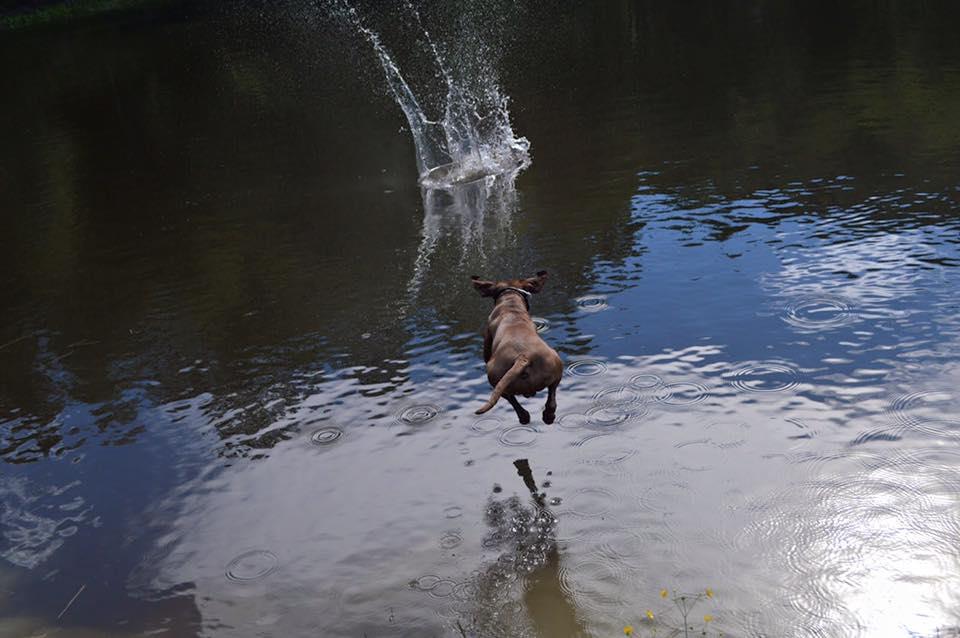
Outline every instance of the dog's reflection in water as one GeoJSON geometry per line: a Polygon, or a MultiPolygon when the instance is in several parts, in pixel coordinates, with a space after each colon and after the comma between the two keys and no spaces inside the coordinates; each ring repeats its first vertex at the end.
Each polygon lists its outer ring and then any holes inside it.
{"type": "Polygon", "coordinates": [[[581,638],[589,635],[584,628],[572,601],[561,585],[560,572],[561,557],[556,542],[556,519],[547,506],[545,494],[539,493],[528,460],[522,459],[513,463],[531,494],[531,499],[522,499],[516,496],[499,499],[494,495],[488,501],[485,518],[490,529],[483,542],[484,547],[502,551],[496,561],[476,575],[476,596],[471,605],[464,610],[457,627],[461,635],[467,638],[517,637],[526,636],[541,638],[581,638]]]}

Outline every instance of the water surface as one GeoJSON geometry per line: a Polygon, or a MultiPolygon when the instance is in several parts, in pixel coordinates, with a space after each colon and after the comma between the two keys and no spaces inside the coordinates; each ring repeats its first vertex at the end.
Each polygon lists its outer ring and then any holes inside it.
{"type": "MultiPolygon", "coordinates": [[[[517,175],[422,191],[407,121],[388,90],[375,52],[333,5],[207,6],[189,4],[53,28],[0,33],[5,99],[0,102],[0,558],[0,634],[232,636],[615,636],[628,624],[644,631],[646,609],[669,626],[680,621],[658,591],[716,592],[697,606],[695,619],[712,614],[711,630],[737,636],[932,636],[960,625],[960,295],[960,52],[955,9],[924,3],[668,4],[667,3],[417,5],[446,59],[467,66],[481,48],[509,102],[513,128],[530,141],[531,165],[517,175]],[[544,336],[567,361],[556,425],[520,427],[506,403],[481,418],[472,413],[488,397],[479,332],[490,305],[471,289],[469,275],[513,276],[543,269],[552,277],[531,307],[544,336]],[[523,457],[544,499],[537,507],[513,463],[523,457]]],[[[356,6],[432,109],[444,97],[403,4],[356,6]]],[[[538,417],[544,396],[523,403],[538,417]]]]}

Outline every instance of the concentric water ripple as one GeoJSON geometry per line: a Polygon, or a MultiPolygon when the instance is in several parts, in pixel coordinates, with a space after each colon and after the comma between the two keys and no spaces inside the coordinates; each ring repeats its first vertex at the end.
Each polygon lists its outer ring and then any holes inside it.
{"type": "Polygon", "coordinates": [[[466,602],[475,600],[479,594],[479,589],[477,585],[470,581],[466,581],[455,586],[453,590],[453,597],[462,602],[466,602]]]}
{"type": "Polygon", "coordinates": [[[946,507],[941,509],[924,511],[924,517],[908,517],[907,525],[919,544],[929,547],[936,547],[945,555],[953,555],[960,544],[960,515],[951,507],[946,507]]]}
{"type": "Polygon", "coordinates": [[[442,579],[436,575],[424,575],[410,582],[411,588],[426,592],[431,590],[439,584],[442,579]]]}
{"type": "Polygon", "coordinates": [[[826,506],[832,515],[841,516],[851,521],[862,521],[872,515],[898,516],[912,508],[923,508],[930,498],[920,489],[902,480],[863,476],[862,477],[812,481],[800,485],[811,497],[812,501],[826,506]]]}
{"type": "Polygon", "coordinates": [[[243,553],[231,560],[224,571],[227,579],[236,582],[249,582],[261,579],[267,576],[277,569],[279,562],[278,556],[268,550],[254,549],[243,553]]]}
{"type": "Polygon", "coordinates": [[[960,440],[960,420],[940,419],[915,419],[906,422],[902,422],[885,427],[877,428],[862,432],[849,444],[853,446],[858,446],[870,443],[881,442],[897,442],[908,436],[913,435],[942,440],[960,440]]]}
{"type": "Polygon", "coordinates": [[[594,376],[602,374],[607,371],[607,365],[603,361],[595,359],[580,359],[569,364],[566,371],[575,376],[594,376]]]}
{"type": "Polygon", "coordinates": [[[906,430],[924,435],[929,437],[941,439],[957,439],[960,435],[960,420],[930,418],[932,419],[917,419],[903,425],[906,430]]]}
{"type": "Polygon", "coordinates": [[[397,421],[403,424],[417,426],[424,424],[432,420],[441,414],[442,410],[439,406],[432,404],[425,403],[408,406],[400,410],[397,414],[397,421]]]}
{"type": "Polygon", "coordinates": [[[462,542],[462,536],[457,532],[452,531],[444,534],[440,540],[440,547],[447,550],[457,548],[462,542]]]}
{"type": "Polygon", "coordinates": [[[635,375],[629,379],[628,386],[634,389],[643,390],[653,389],[663,385],[663,381],[658,375],[642,373],[635,375]]]}
{"type": "Polygon", "coordinates": [[[954,391],[946,389],[913,392],[903,395],[897,398],[891,403],[890,410],[899,422],[910,423],[928,418],[949,418],[960,415],[960,391],[954,391]],[[919,415],[915,412],[923,412],[919,415]]]}
{"type": "Polygon", "coordinates": [[[742,367],[733,372],[731,383],[734,387],[747,392],[768,393],[784,391],[795,388],[799,382],[799,373],[788,365],[778,362],[761,362],[742,367]]]}
{"type": "Polygon", "coordinates": [[[530,317],[538,333],[543,333],[547,332],[550,328],[550,323],[547,319],[540,317],[530,317]]]}
{"type": "Polygon", "coordinates": [[[576,447],[580,447],[589,444],[594,441],[611,435],[613,431],[612,429],[608,431],[600,431],[591,433],[578,440],[571,443],[571,446],[576,447]]]}
{"type": "Polygon", "coordinates": [[[574,299],[579,309],[586,312],[598,312],[607,308],[608,306],[606,297],[601,295],[588,295],[574,299]]]}
{"type": "Polygon", "coordinates": [[[338,427],[327,427],[315,431],[311,436],[311,441],[314,445],[323,446],[331,445],[340,439],[343,433],[338,427]]]}
{"type": "Polygon", "coordinates": [[[476,432],[483,434],[489,434],[495,432],[500,429],[503,424],[503,420],[499,417],[495,416],[489,416],[478,419],[471,425],[471,429],[476,432]]]}
{"type": "Polygon", "coordinates": [[[618,465],[634,457],[638,454],[638,450],[634,449],[617,449],[617,450],[606,452],[598,456],[582,460],[581,463],[599,467],[605,467],[618,465]]]}
{"type": "Polygon", "coordinates": [[[841,299],[828,296],[811,296],[799,299],[787,305],[785,311],[784,320],[794,326],[808,330],[815,330],[836,327],[850,323],[855,317],[849,305],[841,299]]]}
{"type": "Polygon", "coordinates": [[[799,432],[791,435],[790,434],[787,438],[791,440],[810,440],[816,438],[819,432],[806,423],[796,418],[787,418],[785,421],[795,427],[799,432]]]}
{"type": "Polygon", "coordinates": [[[587,426],[589,422],[587,415],[583,413],[570,412],[562,414],[556,421],[557,426],[565,430],[576,430],[587,426]]]}
{"type": "MultiPolygon", "coordinates": [[[[915,479],[926,494],[944,493],[950,496],[952,506],[954,496],[960,493],[960,472],[955,471],[960,465],[960,448],[952,445],[947,446],[940,445],[933,447],[902,450],[891,455],[885,455],[888,461],[886,468],[894,472],[902,472],[915,479]]],[[[956,513],[960,517],[960,510],[956,513]]]]}
{"type": "Polygon", "coordinates": [[[648,540],[641,537],[628,528],[610,531],[597,546],[597,553],[615,560],[627,560],[640,558],[650,551],[650,544],[648,540]]]}
{"type": "Polygon", "coordinates": [[[685,502],[689,502],[695,496],[692,488],[683,481],[673,481],[668,483],[652,486],[643,491],[640,495],[639,501],[646,507],[662,513],[671,513],[685,502]]]}
{"type": "Polygon", "coordinates": [[[680,406],[698,403],[707,398],[709,391],[706,387],[699,383],[687,382],[670,383],[662,387],[655,395],[655,400],[660,403],[668,405],[680,406]]]}
{"type": "Polygon", "coordinates": [[[585,414],[589,425],[604,428],[618,425],[632,419],[640,418],[646,414],[642,405],[598,405],[587,410],[585,414]]]}
{"type": "Polygon", "coordinates": [[[773,608],[764,611],[768,624],[766,631],[773,632],[754,635],[790,635],[800,629],[801,635],[812,636],[830,636],[834,635],[854,638],[865,637],[862,621],[838,599],[835,591],[837,586],[852,587],[855,583],[842,580],[831,575],[808,570],[798,571],[794,578],[800,580],[801,584],[784,592],[784,603],[793,613],[788,620],[773,608]]]}
{"type": "MultiPolygon", "coordinates": [[[[895,560],[897,556],[917,556],[916,551],[926,554],[931,548],[931,536],[935,538],[941,533],[952,542],[949,547],[952,553],[958,540],[954,526],[957,516],[931,517],[931,502],[925,488],[910,484],[915,482],[913,476],[891,479],[867,475],[851,479],[845,476],[806,482],[790,488],[789,493],[796,497],[797,487],[805,493],[803,501],[813,505],[802,509],[784,511],[774,508],[744,529],[737,543],[739,547],[783,564],[786,577],[799,579],[803,585],[793,594],[804,599],[800,606],[822,615],[839,611],[834,604],[836,587],[854,585],[859,577],[867,554],[884,554],[895,560]],[[917,531],[908,531],[913,521],[923,521],[917,531]]],[[[786,503],[786,489],[784,494],[773,495],[766,500],[773,503],[786,503]]]]}
{"type": "Polygon", "coordinates": [[[599,488],[583,488],[576,491],[567,497],[568,508],[564,511],[569,514],[581,517],[598,517],[606,515],[620,503],[620,497],[609,489],[599,488]]]}
{"type": "Polygon", "coordinates": [[[594,401],[597,405],[616,406],[642,402],[644,398],[639,392],[627,386],[614,386],[599,391],[594,397],[594,401]]]}
{"type": "Polygon", "coordinates": [[[527,446],[532,444],[536,439],[538,433],[536,429],[530,426],[514,426],[505,430],[500,434],[499,441],[505,445],[515,447],[527,446]]]}
{"type": "Polygon", "coordinates": [[[440,579],[428,592],[431,596],[439,598],[444,598],[452,595],[457,585],[455,581],[447,579],[440,579]]]}
{"type": "Polygon", "coordinates": [[[624,598],[628,576],[627,570],[621,561],[601,556],[597,556],[590,560],[582,562],[572,567],[561,564],[559,575],[561,589],[574,601],[576,607],[590,610],[601,613],[609,613],[614,610],[622,609],[627,602],[624,598]]]}
{"type": "Polygon", "coordinates": [[[883,442],[887,443],[900,441],[902,438],[902,427],[883,427],[879,428],[874,428],[860,433],[848,444],[851,446],[859,446],[872,443],[883,442]]]}

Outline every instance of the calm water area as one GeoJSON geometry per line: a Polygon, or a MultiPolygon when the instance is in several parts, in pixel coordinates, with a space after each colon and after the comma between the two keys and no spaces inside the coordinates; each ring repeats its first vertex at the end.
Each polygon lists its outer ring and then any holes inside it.
{"type": "Polygon", "coordinates": [[[430,113],[442,102],[423,29],[452,68],[480,88],[495,75],[515,132],[530,141],[528,168],[444,189],[420,188],[409,124],[389,89],[381,63],[340,2],[167,4],[50,26],[0,32],[0,637],[103,636],[552,638],[669,635],[684,623],[671,597],[697,597],[689,622],[699,632],[748,637],[924,637],[957,635],[960,616],[960,6],[945,1],[753,2],[418,2],[421,24],[404,3],[357,2],[356,13],[380,38],[430,113]],[[542,268],[551,276],[530,307],[542,336],[565,360],[555,424],[539,421],[544,396],[522,400],[534,419],[523,427],[504,400],[482,418],[473,413],[489,396],[479,335],[492,303],[475,292],[469,279],[529,276],[542,268]],[[541,501],[532,498],[514,462],[526,458],[541,501]]]}

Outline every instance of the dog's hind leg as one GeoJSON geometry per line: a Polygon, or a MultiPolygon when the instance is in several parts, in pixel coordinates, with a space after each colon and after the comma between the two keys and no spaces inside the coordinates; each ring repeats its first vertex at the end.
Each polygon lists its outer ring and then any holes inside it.
{"type": "Polygon", "coordinates": [[[515,395],[504,395],[516,412],[519,419],[520,424],[525,425],[530,422],[530,415],[520,404],[515,395]]]}
{"type": "Polygon", "coordinates": [[[545,424],[550,424],[554,423],[557,404],[556,403],[556,391],[559,384],[559,380],[548,387],[548,394],[547,401],[544,408],[543,415],[543,420],[545,424]]]}
{"type": "Polygon", "coordinates": [[[488,363],[492,355],[492,345],[493,339],[490,333],[489,328],[485,327],[483,333],[483,337],[484,341],[483,346],[483,355],[484,363],[488,363]]]}

